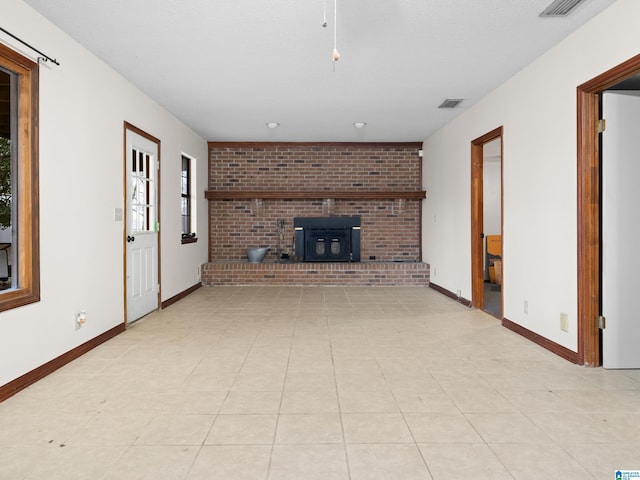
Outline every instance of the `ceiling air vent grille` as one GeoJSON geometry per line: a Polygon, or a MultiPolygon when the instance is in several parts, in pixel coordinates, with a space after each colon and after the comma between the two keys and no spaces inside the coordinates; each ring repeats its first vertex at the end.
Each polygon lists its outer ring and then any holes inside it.
{"type": "Polygon", "coordinates": [[[568,15],[576,6],[585,0],[555,0],[543,11],[538,15],[541,17],[563,17],[568,15]]]}
{"type": "Polygon", "coordinates": [[[438,108],[445,109],[452,109],[458,106],[463,100],[464,99],[445,99],[439,106],[438,108]]]}

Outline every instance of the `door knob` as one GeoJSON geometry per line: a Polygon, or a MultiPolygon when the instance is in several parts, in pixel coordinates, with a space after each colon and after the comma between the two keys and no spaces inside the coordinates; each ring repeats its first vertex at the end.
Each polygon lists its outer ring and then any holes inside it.
{"type": "Polygon", "coordinates": [[[133,236],[128,235],[127,238],[127,242],[131,242],[135,241],[135,237],[133,236]]]}

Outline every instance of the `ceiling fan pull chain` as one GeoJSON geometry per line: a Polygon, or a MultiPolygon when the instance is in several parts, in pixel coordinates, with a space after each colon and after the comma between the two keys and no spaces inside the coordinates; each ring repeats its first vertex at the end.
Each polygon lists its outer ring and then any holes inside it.
{"type": "Polygon", "coordinates": [[[328,24],[327,21],[327,10],[326,6],[327,4],[327,0],[324,0],[323,7],[323,20],[322,27],[325,28],[326,28],[328,24]]]}
{"type": "Polygon", "coordinates": [[[333,61],[333,70],[335,73],[335,63],[339,60],[340,56],[340,55],[337,49],[337,0],[334,0],[334,38],[333,61]]]}

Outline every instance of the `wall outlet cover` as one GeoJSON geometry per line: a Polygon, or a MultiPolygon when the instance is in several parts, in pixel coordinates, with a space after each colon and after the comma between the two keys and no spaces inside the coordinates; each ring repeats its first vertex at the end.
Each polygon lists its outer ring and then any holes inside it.
{"type": "Polygon", "coordinates": [[[568,321],[568,314],[566,313],[561,313],[560,316],[560,327],[562,331],[567,332],[568,332],[569,328],[568,321]]]}

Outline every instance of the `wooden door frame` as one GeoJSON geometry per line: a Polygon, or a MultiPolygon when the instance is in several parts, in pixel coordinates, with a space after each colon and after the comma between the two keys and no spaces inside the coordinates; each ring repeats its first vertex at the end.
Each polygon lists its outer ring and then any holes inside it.
{"type": "Polygon", "coordinates": [[[600,116],[599,96],[606,89],[640,72],[640,54],[588,81],[577,87],[577,168],[578,288],[577,308],[578,314],[578,345],[577,360],[579,364],[595,367],[601,365],[600,332],[595,323],[595,318],[601,314],[600,266],[601,262],[601,173],[599,135],[596,127],[600,116]]]}
{"type": "MultiPolygon", "coordinates": [[[[483,194],[483,166],[484,160],[483,145],[503,136],[503,127],[501,126],[471,141],[471,249],[472,301],[472,307],[484,309],[484,260],[483,242],[481,237],[484,228],[483,223],[484,219],[483,210],[484,199],[483,194]]],[[[501,177],[500,181],[501,193],[503,188],[502,169],[503,142],[501,142],[500,154],[501,158],[501,177]]],[[[503,202],[501,198],[501,232],[503,220],[502,208],[503,202]]]]}
{"type": "MultiPolygon", "coordinates": [[[[124,325],[128,325],[127,304],[127,225],[129,214],[127,210],[127,184],[129,180],[129,165],[128,163],[129,155],[127,143],[127,131],[132,132],[144,138],[157,145],[157,155],[156,186],[156,220],[160,226],[160,212],[161,184],[160,180],[161,166],[161,140],[128,122],[124,120],[123,139],[123,198],[124,202],[123,215],[123,274],[124,312],[124,325]]],[[[158,229],[157,236],[157,265],[158,279],[157,308],[161,308],[161,240],[160,229],[158,229]]]]}

